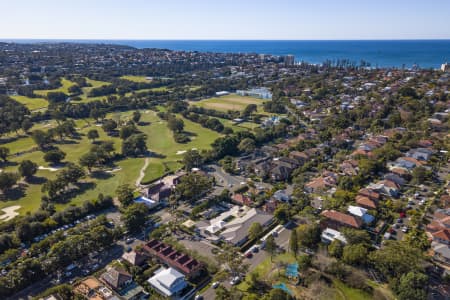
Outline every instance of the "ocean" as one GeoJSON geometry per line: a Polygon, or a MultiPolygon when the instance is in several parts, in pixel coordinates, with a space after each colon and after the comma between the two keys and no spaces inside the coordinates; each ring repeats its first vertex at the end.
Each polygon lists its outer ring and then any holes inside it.
{"type": "Polygon", "coordinates": [[[105,43],[126,45],[138,48],[161,48],[175,50],[210,52],[241,53],[251,53],[281,55],[294,55],[297,61],[302,61],[319,64],[327,60],[335,61],[339,59],[346,59],[357,64],[362,60],[370,63],[372,67],[411,67],[415,65],[422,68],[439,68],[442,63],[450,62],[450,40],[331,40],[327,41],[285,40],[207,40],[79,40],[2,40],[2,41],[25,42],[71,42],[94,43],[105,43]]]}

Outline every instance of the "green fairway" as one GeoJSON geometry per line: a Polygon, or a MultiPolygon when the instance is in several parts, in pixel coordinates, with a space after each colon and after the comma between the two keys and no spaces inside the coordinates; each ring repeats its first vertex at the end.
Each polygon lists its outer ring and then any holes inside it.
{"type": "MultiPolygon", "coordinates": [[[[185,119],[185,131],[191,134],[191,142],[184,144],[179,144],[174,141],[172,133],[167,127],[166,122],[161,120],[153,110],[141,111],[142,116],[141,123],[145,126],[138,126],[140,130],[148,136],[147,142],[149,150],[157,155],[150,158],[149,164],[145,171],[144,183],[157,179],[167,172],[176,170],[182,167],[181,161],[183,157],[182,153],[186,150],[196,148],[200,150],[210,148],[210,144],[221,134],[202,127],[198,124],[185,119]]],[[[70,204],[79,204],[88,199],[93,199],[100,193],[107,195],[113,195],[116,188],[121,184],[126,183],[134,185],[144,164],[144,158],[127,158],[116,163],[114,172],[101,172],[103,176],[87,177],[83,180],[84,190],[79,192],[69,203],[55,205],[57,209],[61,209],[70,204]]],[[[91,119],[79,119],[74,121],[80,135],[80,139],[67,139],[61,142],[57,139],[55,145],[67,154],[64,161],[78,163],[79,157],[88,152],[93,143],[85,136],[90,129],[97,129],[100,137],[97,141],[113,140],[117,152],[121,152],[122,139],[107,136],[101,128],[91,119]]],[[[0,201],[0,209],[14,205],[21,205],[20,213],[33,212],[39,208],[42,195],[41,188],[43,182],[32,184],[26,184],[23,195],[14,200],[0,201]]],[[[6,171],[17,172],[19,163],[24,160],[31,160],[45,168],[50,167],[48,163],[43,160],[44,154],[40,149],[19,156],[11,155],[10,159],[11,164],[2,168],[6,171]]],[[[15,140],[2,145],[8,147],[12,154],[28,150],[35,149],[36,145],[29,136],[21,136],[15,140]]],[[[132,111],[113,113],[108,114],[107,118],[124,121],[130,118],[132,111]]],[[[56,177],[58,170],[52,171],[43,169],[38,171],[36,177],[51,179],[56,177]]],[[[37,123],[32,129],[47,130],[57,125],[55,121],[37,123]]],[[[15,137],[12,133],[9,137],[15,137]]]]}
{"type": "Polygon", "coordinates": [[[11,98],[24,105],[31,111],[39,110],[40,109],[47,108],[48,106],[48,102],[46,99],[40,98],[31,98],[26,96],[22,96],[18,95],[19,96],[11,96],[11,98]]]}
{"type": "Polygon", "coordinates": [[[187,150],[195,148],[199,150],[204,149],[209,149],[211,143],[221,134],[202,127],[198,124],[183,118],[185,125],[185,131],[192,134],[190,143],[180,144],[174,141],[172,132],[167,127],[166,122],[159,119],[154,111],[145,111],[142,115],[142,122],[151,122],[151,126],[139,126],[140,130],[144,132],[148,136],[147,143],[149,149],[159,155],[166,156],[162,158],[151,157],[150,164],[145,173],[144,182],[148,182],[156,179],[163,175],[165,171],[173,171],[183,166],[180,162],[183,157],[182,153],[187,150]]]}
{"type": "Polygon", "coordinates": [[[119,78],[124,79],[129,81],[138,82],[145,82],[147,83],[151,81],[151,80],[146,77],[148,76],[142,76],[128,75],[124,75],[126,76],[122,76],[119,78]]]}
{"type": "Polygon", "coordinates": [[[35,90],[34,93],[41,96],[48,96],[46,95],[50,92],[62,92],[68,95],[69,94],[70,94],[68,90],[71,86],[75,85],[76,83],[71,81],[64,78],[61,78],[61,82],[62,86],[56,89],[48,90],[35,90]]]}
{"type": "Polygon", "coordinates": [[[256,104],[258,107],[258,111],[259,113],[263,112],[262,107],[263,103],[268,100],[259,99],[251,97],[241,96],[235,94],[226,95],[226,96],[210,98],[199,101],[191,101],[189,104],[210,109],[214,109],[220,111],[227,111],[232,110],[243,111],[247,105],[252,104],[256,104]]]}

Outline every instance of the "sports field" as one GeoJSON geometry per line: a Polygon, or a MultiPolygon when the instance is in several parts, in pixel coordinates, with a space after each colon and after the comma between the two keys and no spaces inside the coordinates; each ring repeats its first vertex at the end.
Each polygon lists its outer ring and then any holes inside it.
{"type": "Polygon", "coordinates": [[[239,111],[243,111],[247,105],[252,104],[256,104],[258,107],[258,112],[261,113],[263,112],[262,105],[266,100],[254,98],[253,97],[241,96],[235,94],[226,95],[226,96],[210,98],[199,101],[191,101],[190,104],[193,105],[210,109],[214,109],[220,111],[227,111],[232,110],[239,111]]]}

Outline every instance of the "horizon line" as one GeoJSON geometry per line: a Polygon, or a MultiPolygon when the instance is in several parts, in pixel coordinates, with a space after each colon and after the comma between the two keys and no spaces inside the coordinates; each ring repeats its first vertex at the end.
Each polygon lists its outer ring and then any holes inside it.
{"type": "Polygon", "coordinates": [[[373,39],[369,38],[357,39],[159,39],[137,38],[133,39],[127,38],[109,38],[111,39],[103,38],[4,38],[0,37],[0,41],[4,42],[5,41],[282,41],[280,42],[287,41],[450,41],[450,37],[448,38],[417,38],[413,39],[409,38],[389,38],[373,39]]]}

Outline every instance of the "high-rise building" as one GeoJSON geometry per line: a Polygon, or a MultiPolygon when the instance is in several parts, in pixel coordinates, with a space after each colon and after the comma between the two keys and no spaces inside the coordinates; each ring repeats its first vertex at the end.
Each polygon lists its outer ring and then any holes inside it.
{"type": "Polygon", "coordinates": [[[295,56],[293,55],[288,55],[284,57],[284,60],[285,64],[291,66],[289,65],[294,65],[295,61],[295,56]]]}

